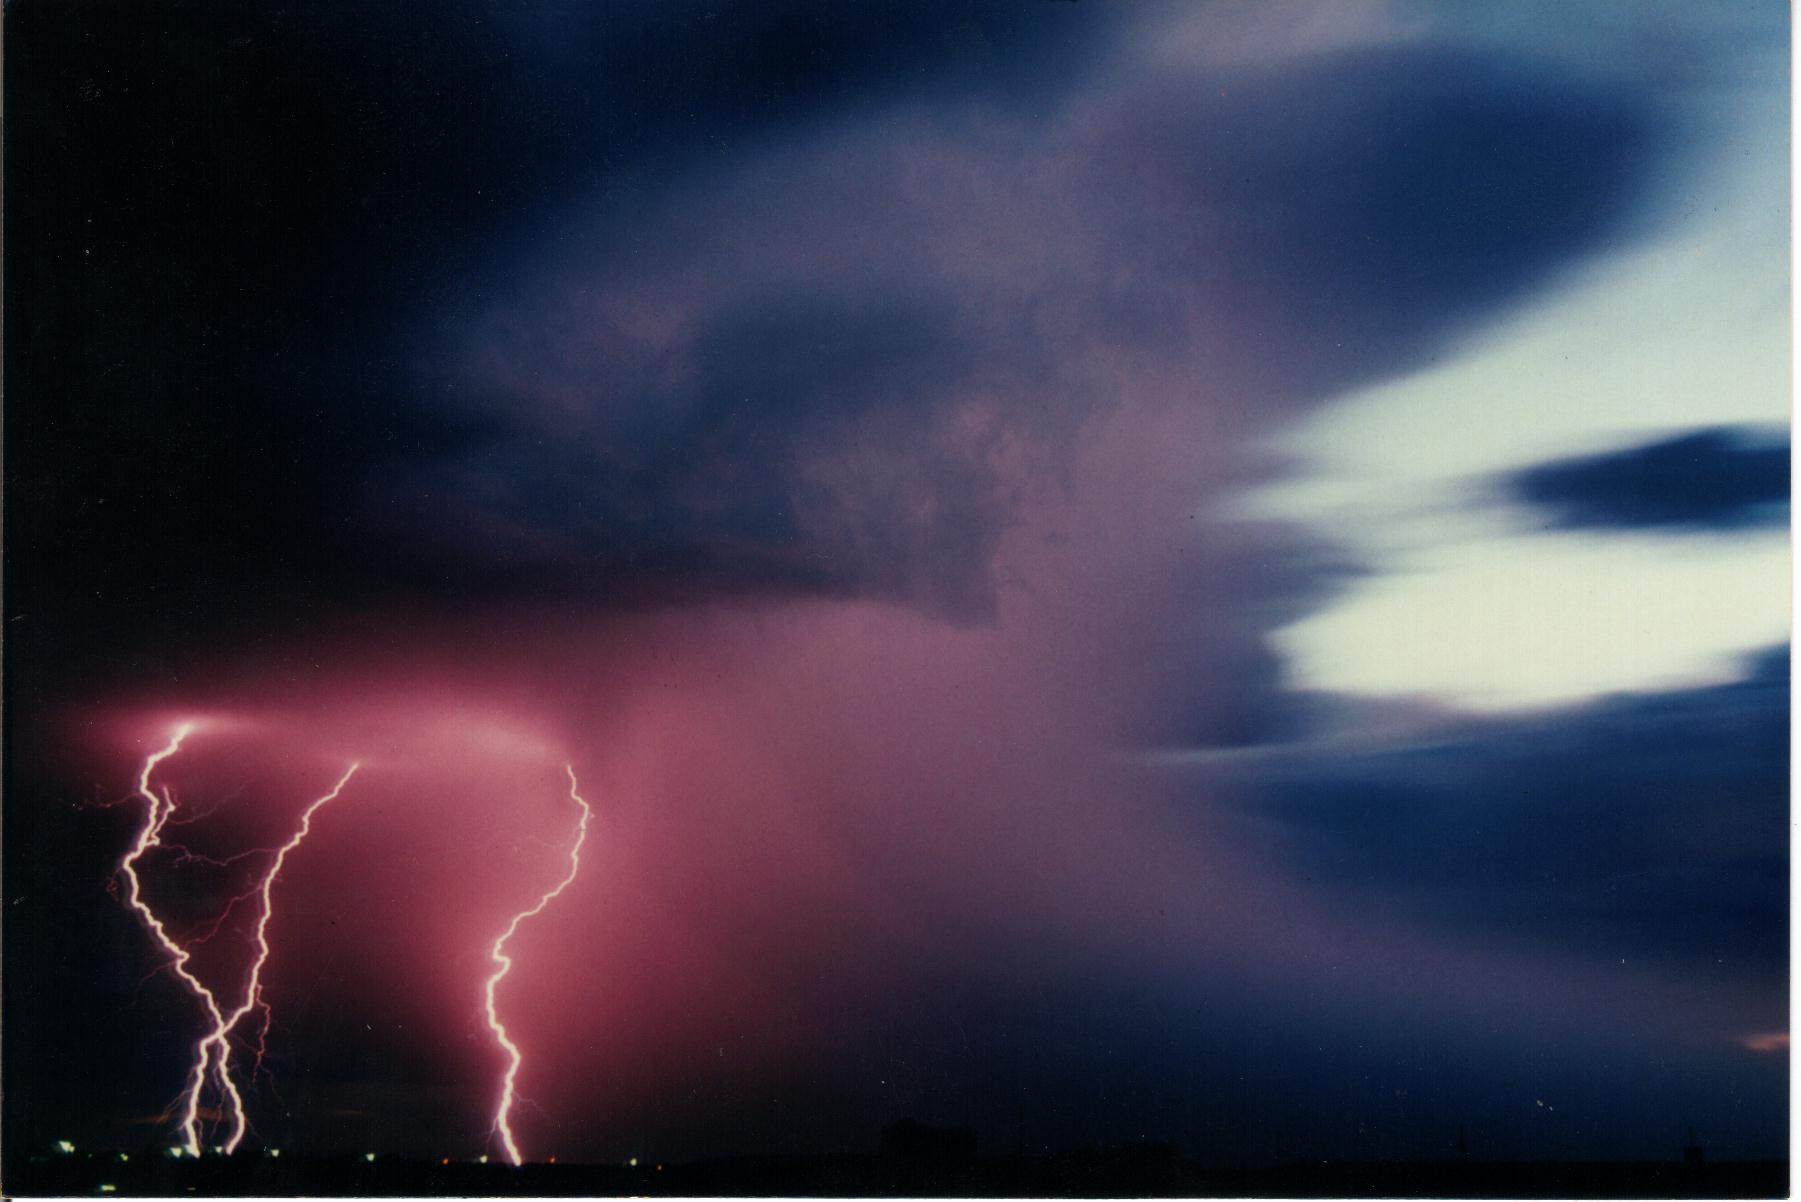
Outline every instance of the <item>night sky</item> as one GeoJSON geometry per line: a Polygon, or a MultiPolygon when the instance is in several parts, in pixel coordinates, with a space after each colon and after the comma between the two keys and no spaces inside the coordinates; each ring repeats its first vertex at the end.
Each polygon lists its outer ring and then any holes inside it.
{"type": "Polygon", "coordinates": [[[1169,1139],[1203,1162],[1448,1156],[1458,1145],[1496,1157],[1674,1157],[1693,1126],[1714,1158],[1786,1156],[1788,1064],[1788,13],[1781,3],[1142,3],[946,0],[341,5],[13,0],[6,14],[4,1113],[8,1156],[55,1141],[165,1146],[202,1017],[123,900],[116,870],[145,819],[137,773],[183,721],[196,729],[156,775],[178,823],[141,865],[145,895],[223,995],[241,992],[256,907],[227,908],[312,802],[360,762],[273,885],[264,1072],[239,1061],[253,1147],[463,1156],[486,1152],[503,1058],[481,1010],[490,943],[563,872],[574,825],[565,764],[595,810],[577,879],[516,937],[498,1004],[524,1055],[513,1127],[532,1159],[867,1150],[896,1118],[971,1127],[995,1153],[1169,1139]]]}

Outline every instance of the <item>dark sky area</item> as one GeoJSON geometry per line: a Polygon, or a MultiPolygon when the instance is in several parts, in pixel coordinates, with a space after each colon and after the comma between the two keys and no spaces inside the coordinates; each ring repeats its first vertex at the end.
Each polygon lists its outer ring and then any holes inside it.
{"type": "MultiPolygon", "coordinates": [[[[1494,711],[1435,695],[1322,690],[1297,680],[1273,636],[1387,570],[1315,528],[1232,514],[1235,497],[1307,471],[1269,441],[1359,391],[1457,362],[1589,269],[1672,239],[1721,130],[1750,56],[1787,56],[1781,5],[1674,20],[1675,5],[1521,7],[1503,21],[1475,5],[838,2],[163,4],[15,1],[5,9],[5,1142],[164,1146],[202,1020],[119,896],[117,868],[144,819],[137,773],[181,720],[198,725],[156,780],[177,801],[182,846],[144,860],[147,895],[226,995],[241,988],[254,907],[229,907],[260,860],[205,863],[279,843],[351,760],[364,765],[285,865],[273,899],[264,1071],[241,1076],[254,1145],[469,1156],[488,1151],[501,1056],[480,1010],[490,943],[560,872],[570,833],[565,763],[596,810],[579,877],[519,935],[500,1005],[525,1055],[513,1124],[529,1154],[567,1159],[864,1149],[897,1117],[973,1127],[995,1152],[1168,1138],[1205,1161],[1444,1155],[1458,1136],[1495,1157],[1668,1157],[1695,1126],[1720,1157],[1787,1154],[1788,647],[1728,645],[1712,677],[1494,711]]],[[[1557,447],[1482,483],[1539,538],[1754,540],[1787,526],[1788,435],[1695,395],[1686,425],[1557,447]]],[[[1785,122],[1786,92],[1764,90],[1734,110],[1785,122]]]]}

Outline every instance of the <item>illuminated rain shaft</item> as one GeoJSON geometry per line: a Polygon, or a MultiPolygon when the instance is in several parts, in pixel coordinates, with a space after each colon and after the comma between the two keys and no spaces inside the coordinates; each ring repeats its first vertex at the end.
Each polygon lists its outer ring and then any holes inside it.
{"type": "Polygon", "coordinates": [[[273,909],[273,888],[287,857],[310,833],[312,817],[322,806],[336,798],[359,767],[353,763],[329,792],[309,805],[295,834],[278,849],[258,849],[272,853],[272,861],[257,886],[230,904],[254,896],[261,898],[256,931],[256,952],[247,977],[243,1002],[226,1014],[215,993],[188,969],[192,953],[169,934],[167,927],[143,899],[137,864],[151,849],[162,846],[162,832],[176,807],[170,791],[156,792],[151,779],[160,763],[177,753],[196,725],[184,722],[176,727],[167,746],[147,757],[138,779],[138,795],[148,804],[144,824],[117,869],[126,881],[126,903],[140,918],[177,976],[201,1004],[211,1025],[194,1046],[193,1063],[184,1088],[180,1129],[186,1154],[200,1155],[201,1100],[209,1078],[215,1082],[221,1097],[220,1119],[231,1118],[231,1133],[221,1147],[227,1152],[236,1151],[249,1127],[242,1096],[230,1073],[230,1038],[236,1026],[254,1009],[263,1006],[267,1031],[268,1008],[262,1001],[261,973],[271,953],[266,933],[273,909]]]}
{"type": "Polygon", "coordinates": [[[540,913],[575,879],[580,867],[580,852],[585,841],[592,810],[579,793],[577,780],[571,765],[565,765],[570,787],[569,797],[581,808],[576,835],[569,851],[569,866],[566,874],[555,886],[543,894],[535,905],[515,916],[490,948],[490,957],[497,967],[485,984],[485,1006],[487,1023],[508,1057],[492,1130],[499,1135],[509,1159],[515,1166],[522,1164],[522,1157],[507,1120],[515,1098],[515,1083],[523,1059],[522,1052],[509,1036],[497,1013],[495,997],[497,987],[513,967],[513,960],[505,954],[504,947],[523,921],[540,913]]]}

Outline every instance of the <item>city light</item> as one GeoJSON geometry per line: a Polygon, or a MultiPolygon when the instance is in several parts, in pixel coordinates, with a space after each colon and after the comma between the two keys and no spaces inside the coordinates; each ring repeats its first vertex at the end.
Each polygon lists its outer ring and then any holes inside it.
{"type": "Polygon", "coordinates": [[[74,1144],[66,1140],[58,1140],[56,1145],[59,1151],[65,1154],[72,1154],[75,1150],[74,1144]]]}

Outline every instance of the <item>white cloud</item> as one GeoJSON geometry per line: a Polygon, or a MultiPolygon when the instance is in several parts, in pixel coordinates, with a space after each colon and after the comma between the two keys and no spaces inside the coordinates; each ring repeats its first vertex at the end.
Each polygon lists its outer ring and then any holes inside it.
{"type": "Polygon", "coordinates": [[[1282,630],[1275,640],[1297,685],[1380,694],[1426,694],[1480,708],[1552,703],[1614,690],[1668,687],[1730,679],[1744,650],[1788,638],[1789,552],[1785,535],[1674,538],[1523,533],[1495,508],[1495,474],[1554,458],[1632,445],[1695,427],[1737,423],[1788,424],[1790,395],[1786,106],[1764,80],[1732,94],[1691,97],[1698,122],[1720,121],[1706,163],[1690,164],[1693,187],[1669,192],[1657,205],[1658,234],[1578,269],[1555,291],[1425,370],[1348,396],[1282,436],[1278,448],[1307,466],[1298,475],[1245,500],[1246,512],[1305,524],[1347,547],[1376,570],[1325,610],[1282,630]]]}
{"type": "Polygon", "coordinates": [[[1681,687],[1723,682],[1738,677],[1742,649],[1783,642],[1789,635],[1788,540],[1778,532],[1748,538],[1551,535],[1501,537],[1440,552],[1412,570],[1390,571],[1330,608],[1283,629],[1275,637],[1296,686],[1376,694],[1427,694],[1471,708],[1494,709],[1558,703],[1614,691],[1681,687]]]}

